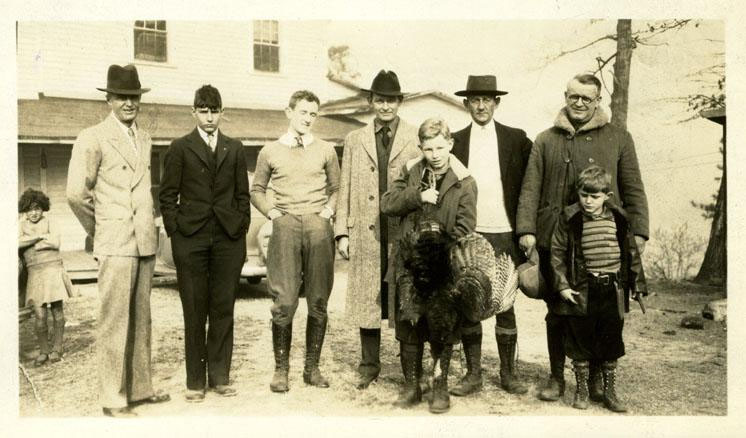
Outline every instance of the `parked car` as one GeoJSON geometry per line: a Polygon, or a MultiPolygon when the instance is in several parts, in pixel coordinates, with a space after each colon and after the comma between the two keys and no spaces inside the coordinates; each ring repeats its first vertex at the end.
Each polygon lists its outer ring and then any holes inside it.
{"type": "MultiPolygon", "coordinates": [[[[273,224],[252,205],[250,226],[246,237],[247,253],[246,260],[242,268],[241,277],[253,284],[260,282],[262,278],[266,276],[266,265],[267,247],[273,224]]],[[[168,276],[176,275],[176,271],[172,253],[171,242],[164,229],[161,217],[157,217],[156,222],[158,229],[158,249],[156,262],[155,275],[168,276]]],[[[249,183],[251,184],[253,174],[249,171],[249,183]]],[[[268,189],[268,197],[272,200],[272,192],[268,189]]]]}

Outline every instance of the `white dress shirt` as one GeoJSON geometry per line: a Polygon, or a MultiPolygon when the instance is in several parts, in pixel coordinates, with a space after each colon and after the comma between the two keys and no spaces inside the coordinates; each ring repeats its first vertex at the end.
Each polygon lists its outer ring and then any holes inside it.
{"type": "Polygon", "coordinates": [[[469,170],[476,181],[478,190],[477,203],[477,220],[476,231],[486,233],[500,233],[511,232],[512,228],[506,211],[500,171],[497,136],[494,121],[482,126],[476,123],[471,124],[469,147],[469,170]]]}
{"type": "Polygon", "coordinates": [[[216,128],[211,135],[212,135],[212,141],[209,141],[209,137],[207,133],[204,131],[198,126],[197,129],[200,136],[206,144],[210,147],[213,152],[215,152],[216,145],[217,143],[218,129],[216,128]]]}

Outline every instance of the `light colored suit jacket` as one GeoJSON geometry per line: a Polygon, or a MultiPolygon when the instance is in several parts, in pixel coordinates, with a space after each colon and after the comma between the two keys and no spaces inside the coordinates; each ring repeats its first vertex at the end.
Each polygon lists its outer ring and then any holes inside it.
{"type": "Polygon", "coordinates": [[[137,134],[137,153],[116,119],[112,113],[104,121],[81,132],[74,145],[68,171],[67,194],[69,205],[87,233],[93,237],[94,245],[93,252],[97,255],[132,256],[145,256],[154,255],[157,249],[157,236],[154,220],[150,170],[151,142],[149,134],[140,128],[137,134]]]}
{"type": "MultiPolygon", "coordinates": [[[[345,139],[341,171],[340,187],[335,222],[335,237],[349,236],[349,277],[346,299],[346,316],[351,324],[365,328],[381,328],[380,286],[381,270],[380,227],[379,171],[388,173],[387,180],[389,189],[406,162],[422,154],[418,146],[417,128],[400,119],[391,149],[388,163],[378,163],[374,122],[357,130],[350,132],[345,139]]],[[[398,238],[398,218],[388,218],[388,254],[398,238]]],[[[394,308],[393,288],[391,288],[389,303],[389,322],[393,323],[394,308]]]]}

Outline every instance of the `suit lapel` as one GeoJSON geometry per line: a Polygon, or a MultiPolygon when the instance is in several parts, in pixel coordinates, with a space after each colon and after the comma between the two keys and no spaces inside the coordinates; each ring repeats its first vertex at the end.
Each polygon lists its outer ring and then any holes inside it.
{"type": "Polygon", "coordinates": [[[207,150],[207,146],[199,134],[196,127],[188,137],[187,147],[196,154],[203,163],[209,168],[209,158],[207,150]]]}
{"type": "Polygon", "coordinates": [[[511,158],[509,140],[504,130],[500,128],[499,124],[495,121],[495,127],[498,145],[498,155],[502,182],[504,190],[506,186],[507,176],[510,167],[509,162],[511,158]]]}
{"type": "Polygon", "coordinates": [[[141,130],[139,134],[136,138],[137,144],[138,158],[132,183],[133,188],[141,180],[144,175],[148,170],[146,164],[149,162],[148,157],[150,153],[150,149],[148,146],[148,142],[146,142],[144,138],[145,135],[141,130]]]}
{"type": "Polygon", "coordinates": [[[458,182],[458,179],[452,169],[450,169],[443,178],[439,192],[438,197],[438,205],[443,205],[441,204],[446,193],[452,186],[458,182]]]}
{"type": "Polygon", "coordinates": [[[456,142],[453,149],[453,153],[464,165],[468,167],[469,160],[471,124],[468,124],[466,128],[459,132],[454,135],[456,142]]]}
{"type": "Polygon", "coordinates": [[[362,143],[364,149],[370,157],[373,162],[378,166],[376,147],[375,131],[374,122],[372,121],[364,128],[366,131],[364,136],[363,134],[362,143]]]}
{"type": "Polygon", "coordinates": [[[120,126],[118,121],[114,118],[113,114],[110,114],[108,120],[108,125],[107,130],[109,134],[109,138],[108,140],[111,145],[123,158],[130,167],[130,168],[134,170],[137,164],[137,159],[132,145],[120,126]]]}
{"type": "Polygon", "coordinates": [[[220,169],[220,167],[228,152],[228,149],[225,140],[224,136],[218,131],[218,136],[216,146],[217,152],[217,156],[216,171],[220,169]]]}

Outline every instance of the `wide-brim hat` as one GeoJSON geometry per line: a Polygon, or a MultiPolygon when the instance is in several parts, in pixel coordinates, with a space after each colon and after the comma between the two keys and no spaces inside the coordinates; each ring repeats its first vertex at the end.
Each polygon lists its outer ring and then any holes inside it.
{"type": "Polygon", "coordinates": [[[361,88],[360,90],[364,92],[369,92],[385,96],[399,97],[403,96],[397,75],[392,71],[381,70],[376,76],[373,81],[370,89],[361,88]]]}
{"type": "Polygon", "coordinates": [[[518,274],[519,288],[527,297],[535,299],[542,299],[548,295],[549,289],[547,284],[541,273],[538,264],[534,261],[530,260],[516,267],[518,274]]]}
{"type": "Polygon", "coordinates": [[[140,95],[149,91],[151,88],[142,88],[139,79],[137,71],[135,66],[130,64],[123,67],[118,65],[111,65],[108,70],[107,77],[107,86],[104,88],[97,88],[98,90],[111,93],[125,95],[140,95]]]}
{"type": "Polygon", "coordinates": [[[455,95],[460,96],[486,95],[497,96],[508,94],[508,91],[497,90],[496,79],[495,75],[483,75],[479,76],[475,75],[469,75],[467,81],[466,90],[456,91],[455,95]]]}

